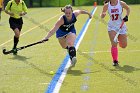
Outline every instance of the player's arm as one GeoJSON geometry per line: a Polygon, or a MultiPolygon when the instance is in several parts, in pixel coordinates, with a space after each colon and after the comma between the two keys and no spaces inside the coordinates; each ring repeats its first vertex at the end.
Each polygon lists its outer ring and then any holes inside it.
{"type": "Polygon", "coordinates": [[[129,7],[125,2],[121,1],[121,4],[124,9],[126,9],[126,15],[123,19],[125,23],[126,22],[128,21],[128,17],[130,13],[130,8],[129,7]]]}
{"type": "Polygon", "coordinates": [[[15,14],[9,11],[10,9],[11,1],[9,1],[6,6],[5,11],[5,13],[11,15],[9,16],[13,16],[15,14]]]}
{"type": "Polygon", "coordinates": [[[59,28],[60,26],[64,24],[64,21],[62,17],[60,18],[59,19],[54,26],[48,33],[46,37],[43,39],[45,40],[49,39],[59,28]]]}
{"type": "Polygon", "coordinates": [[[23,7],[22,5],[23,9],[23,12],[19,14],[21,15],[19,16],[23,16],[26,15],[28,10],[26,5],[24,1],[22,1],[23,3],[23,7]]]}
{"type": "Polygon", "coordinates": [[[106,12],[108,9],[108,3],[106,3],[103,7],[103,8],[102,12],[100,16],[102,17],[100,18],[104,18],[106,16],[106,12]]]}
{"type": "Polygon", "coordinates": [[[125,2],[121,1],[121,4],[124,9],[126,9],[126,15],[129,16],[130,12],[130,8],[125,2]]]}
{"type": "Polygon", "coordinates": [[[88,11],[84,10],[76,10],[72,13],[74,13],[76,17],[81,14],[85,14],[89,15],[89,18],[92,18],[92,16],[88,11]]]}

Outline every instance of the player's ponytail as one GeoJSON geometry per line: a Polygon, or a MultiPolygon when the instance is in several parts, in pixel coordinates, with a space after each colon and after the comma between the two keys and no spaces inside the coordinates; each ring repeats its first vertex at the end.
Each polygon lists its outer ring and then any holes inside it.
{"type": "Polygon", "coordinates": [[[111,0],[104,0],[103,4],[104,3],[105,4],[109,2],[111,0]]]}
{"type": "Polygon", "coordinates": [[[63,8],[61,8],[61,12],[65,12],[65,9],[63,8]]]}
{"type": "Polygon", "coordinates": [[[73,13],[72,5],[71,7],[71,5],[67,5],[63,8],[61,8],[61,12],[65,12],[66,9],[71,9],[73,13]]]}

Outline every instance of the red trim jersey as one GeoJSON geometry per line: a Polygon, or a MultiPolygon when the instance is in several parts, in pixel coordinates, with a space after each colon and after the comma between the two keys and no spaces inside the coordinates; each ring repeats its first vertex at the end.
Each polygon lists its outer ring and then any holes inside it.
{"type": "Polygon", "coordinates": [[[118,0],[118,1],[117,5],[113,6],[112,6],[110,1],[108,4],[108,12],[110,16],[110,20],[109,23],[113,24],[117,24],[115,25],[120,24],[121,24],[122,20],[122,15],[123,9],[120,3],[120,0],[118,0]]]}

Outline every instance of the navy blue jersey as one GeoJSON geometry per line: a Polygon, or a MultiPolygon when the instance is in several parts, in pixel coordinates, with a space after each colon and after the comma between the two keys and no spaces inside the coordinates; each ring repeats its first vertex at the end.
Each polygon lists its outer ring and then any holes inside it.
{"type": "Polygon", "coordinates": [[[65,23],[58,28],[63,31],[69,32],[73,29],[75,28],[74,25],[77,20],[75,15],[76,14],[72,13],[72,17],[71,21],[68,21],[65,15],[63,15],[64,22],[65,23]]]}

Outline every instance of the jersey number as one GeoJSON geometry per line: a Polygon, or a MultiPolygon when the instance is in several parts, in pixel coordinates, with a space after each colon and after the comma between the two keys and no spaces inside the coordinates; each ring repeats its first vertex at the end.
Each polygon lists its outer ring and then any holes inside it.
{"type": "Polygon", "coordinates": [[[118,18],[119,14],[112,14],[112,21],[117,20],[118,20],[118,18]]]}

